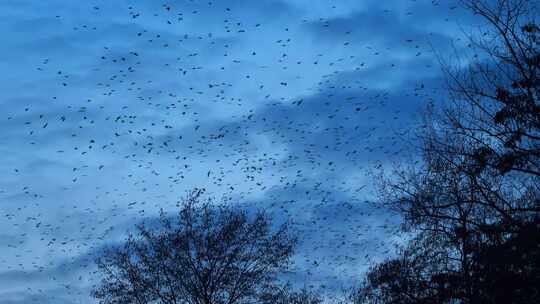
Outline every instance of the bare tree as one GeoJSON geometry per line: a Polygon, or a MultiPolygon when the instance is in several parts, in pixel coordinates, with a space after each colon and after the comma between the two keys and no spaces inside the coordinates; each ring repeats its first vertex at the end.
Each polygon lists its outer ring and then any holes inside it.
{"type": "Polygon", "coordinates": [[[382,182],[384,200],[392,202],[394,207],[403,214],[410,227],[443,235],[450,239],[459,239],[462,253],[462,266],[466,267],[467,255],[472,249],[467,243],[472,237],[482,241],[485,232],[496,227],[501,232],[512,233],[518,231],[526,223],[536,220],[540,214],[540,31],[538,25],[538,1],[522,0],[462,0],[463,5],[487,24],[480,29],[481,36],[471,36],[470,46],[475,54],[467,58],[467,68],[459,67],[453,70],[448,64],[442,64],[447,76],[451,102],[439,109],[426,111],[424,129],[419,135],[421,145],[422,161],[418,166],[398,167],[390,179],[382,182]]]}
{"type": "Polygon", "coordinates": [[[424,143],[423,151],[444,160],[444,165],[454,167],[460,174],[464,174],[482,198],[481,203],[495,212],[508,223],[517,224],[540,213],[540,204],[537,198],[540,192],[540,33],[538,19],[538,1],[524,0],[461,0],[463,5],[485,22],[477,35],[471,35],[469,47],[473,53],[465,53],[465,67],[443,63],[443,70],[446,76],[451,102],[430,114],[426,121],[427,131],[419,136],[424,143]]]}
{"type": "Polygon", "coordinates": [[[108,249],[98,261],[98,269],[103,278],[92,294],[103,303],[107,303],[222,304],[251,303],[275,282],[278,274],[287,269],[296,241],[286,223],[273,231],[270,218],[261,211],[250,217],[245,211],[222,205],[216,206],[210,201],[200,201],[200,192],[195,191],[185,200],[177,217],[169,217],[163,212],[159,220],[159,225],[139,225],[137,235],[131,235],[122,245],[108,249]]]}
{"type": "Polygon", "coordinates": [[[293,289],[289,284],[282,286],[276,286],[268,290],[261,298],[261,303],[264,304],[323,304],[323,299],[321,295],[314,291],[305,287],[297,291],[293,289]]]}
{"type": "Polygon", "coordinates": [[[447,303],[449,299],[455,297],[459,292],[458,284],[452,282],[460,278],[447,264],[447,254],[433,237],[420,234],[405,247],[400,250],[397,255],[371,267],[361,284],[352,288],[349,293],[349,303],[356,304],[387,304],[394,303],[398,304],[447,303]],[[447,283],[453,283],[449,289],[447,283]]]}
{"type": "Polygon", "coordinates": [[[446,303],[506,303],[504,298],[495,295],[494,286],[510,286],[519,281],[521,285],[508,293],[520,303],[529,303],[537,294],[539,264],[523,262],[523,256],[533,259],[540,259],[538,248],[522,244],[527,237],[536,238],[540,231],[540,91],[540,29],[538,25],[538,1],[524,0],[461,0],[463,5],[485,22],[478,36],[471,36],[470,44],[472,55],[466,57],[465,67],[442,64],[447,77],[451,101],[441,108],[426,110],[424,127],[418,137],[421,144],[421,161],[415,164],[396,167],[390,177],[381,179],[382,199],[403,216],[406,230],[414,233],[418,239],[407,248],[408,254],[374,267],[368,275],[363,290],[369,297],[363,297],[363,303],[378,303],[382,297],[384,303],[419,303],[430,289],[427,302],[446,303]],[[502,258],[496,268],[489,266],[494,256],[502,258]]]}
{"type": "Polygon", "coordinates": [[[466,58],[467,68],[452,69],[451,65],[443,64],[452,98],[452,104],[446,108],[439,126],[451,130],[456,135],[463,136],[475,142],[477,164],[482,168],[494,168],[501,174],[512,172],[519,172],[538,177],[540,176],[540,32],[538,20],[538,0],[461,0],[464,6],[486,23],[476,35],[471,35],[469,45],[472,51],[466,58]]]}

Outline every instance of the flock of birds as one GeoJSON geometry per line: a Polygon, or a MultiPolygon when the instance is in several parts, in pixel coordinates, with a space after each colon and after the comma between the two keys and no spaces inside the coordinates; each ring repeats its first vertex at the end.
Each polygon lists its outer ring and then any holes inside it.
{"type": "MultiPolygon", "coordinates": [[[[396,218],[371,204],[373,185],[371,171],[397,158],[406,150],[406,142],[417,106],[441,95],[429,82],[439,73],[428,45],[433,34],[421,31],[387,38],[366,36],[359,13],[355,22],[331,15],[341,9],[336,1],[320,2],[323,7],[302,17],[295,6],[289,13],[280,1],[214,2],[189,0],[162,4],[143,0],[120,8],[118,3],[80,4],[72,15],[43,12],[54,28],[66,30],[62,39],[49,32],[57,48],[46,48],[51,56],[37,58],[33,70],[26,71],[33,83],[12,91],[13,100],[2,105],[1,153],[7,157],[0,164],[4,172],[0,186],[1,246],[0,273],[7,281],[0,298],[23,291],[31,299],[86,301],[88,287],[95,283],[94,255],[104,246],[121,240],[134,224],[164,209],[173,212],[187,190],[199,186],[219,200],[272,212],[278,221],[291,219],[303,238],[295,262],[295,280],[329,291],[357,281],[366,267],[392,253],[394,243],[399,242],[396,218]]],[[[393,22],[412,22],[416,12],[380,9],[368,12],[382,21],[371,29],[376,33],[395,32],[393,22]]],[[[445,12],[455,10],[433,0],[421,5],[445,12]]],[[[408,1],[413,8],[419,1],[408,1]]]]}

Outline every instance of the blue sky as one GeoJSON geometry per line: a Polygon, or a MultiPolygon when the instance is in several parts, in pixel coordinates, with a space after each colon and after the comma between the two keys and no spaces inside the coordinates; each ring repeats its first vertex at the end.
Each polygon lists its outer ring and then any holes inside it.
{"type": "Polygon", "coordinates": [[[371,170],[379,164],[385,166],[411,149],[403,139],[418,127],[417,111],[429,102],[440,102],[446,98],[437,57],[450,56],[451,45],[460,49],[462,32],[468,30],[474,20],[451,1],[411,0],[377,1],[284,0],[234,1],[59,1],[4,0],[0,2],[1,57],[0,168],[3,173],[0,183],[0,303],[93,303],[87,292],[95,282],[93,258],[102,247],[122,240],[135,223],[158,214],[160,208],[174,212],[176,203],[193,187],[206,188],[208,196],[272,212],[278,222],[291,218],[303,235],[292,280],[324,290],[336,290],[360,279],[368,264],[388,256],[399,237],[395,232],[397,218],[369,203],[374,197],[371,170]]]}

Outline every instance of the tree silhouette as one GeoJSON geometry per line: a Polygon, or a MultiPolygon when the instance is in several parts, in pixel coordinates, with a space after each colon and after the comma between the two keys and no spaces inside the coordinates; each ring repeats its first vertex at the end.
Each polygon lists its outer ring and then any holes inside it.
{"type": "Polygon", "coordinates": [[[286,223],[273,232],[270,218],[260,211],[251,217],[244,211],[223,205],[216,206],[210,201],[200,201],[200,191],[195,191],[185,200],[177,217],[167,217],[163,212],[159,220],[159,225],[138,225],[138,234],[130,236],[122,245],[108,249],[98,261],[98,269],[103,278],[92,294],[103,303],[157,303],[226,304],[247,303],[256,299],[275,283],[277,275],[288,266],[296,241],[286,223]]]}
{"type": "Polygon", "coordinates": [[[471,37],[470,45],[474,55],[466,57],[469,64],[467,69],[452,70],[448,65],[443,65],[446,74],[453,104],[445,110],[444,116],[440,121],[442,126],[456,134],[475,142],[476,151],[471,155],[475,160],[479,170],[488,168],[495,169],[501,174],[512,172],[518,172],[538,177],[540,173],[540,107],[538,102],[540,95],[540,32],[538,24],[538,2],[526,0],[498,0],[494,1],[476,0],[461,0],[464,6],[487,23],[481,30],[481,35],[471,37]]]}
{"type": "Polygon", "coordinates": [[[321,295],[314,291],[305,287],[297,291],[293,290],[289,283],[288,285],[282,286],[275,286],[267,291],[260,299],[260,303],[265,304],[323,304],[323,299],[321,295]]]}
{"type": "Polygon", "coordinates": [[[405,229],[416,237],[398,256],[373,267],[356,293],[358,303],[533,303],[539,294],[540,259],[538,237],[540,232],[540,29],[537,22],[538,10],[535,1],[515,0],[483,1],[479,0],[462,0],[463,5],[486,22],[479,36],[471,36],[470,46],[474,55],[467,58],[467,68],[452,69],[450,65],[443,64],[452,101],[441,109],[428,108],[424,116],[424,127],[419,134],[421,162],[408,166],[397,166],[391,175],[380,180],[382,199],[403,216],[405,229]]]}

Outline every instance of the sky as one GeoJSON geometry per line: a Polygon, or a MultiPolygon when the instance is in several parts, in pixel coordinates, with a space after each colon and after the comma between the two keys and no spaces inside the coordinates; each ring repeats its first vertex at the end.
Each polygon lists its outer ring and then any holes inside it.
{"type": "Polygon", "coordinates": [[[161,209],[174,213],[177,203],[193,188],[206,188],[206,195],[220,202],[269,211],[277,222],[292,220],[301,237],[290,281],[333,293],[359,281],[369,265],[391,255],[395,244],[403,240],[397,231],[399,218],[375,204],[374,172],[411,153],[411,136],[420,125],[418,112],[429,103],[438,103],[447,98],[439,60],[451,56],[451,50],[463,48],[463,35],[476,21],[453,1],[417,0],[271,0],[245,1],[65,0],[1,0],[0,5],[0,92],[0,229],[0,303],[95,303],[88,293],[96,282],[94,258],[103,248],[122,241],[138,222],[155,217],[161,209]]]}

